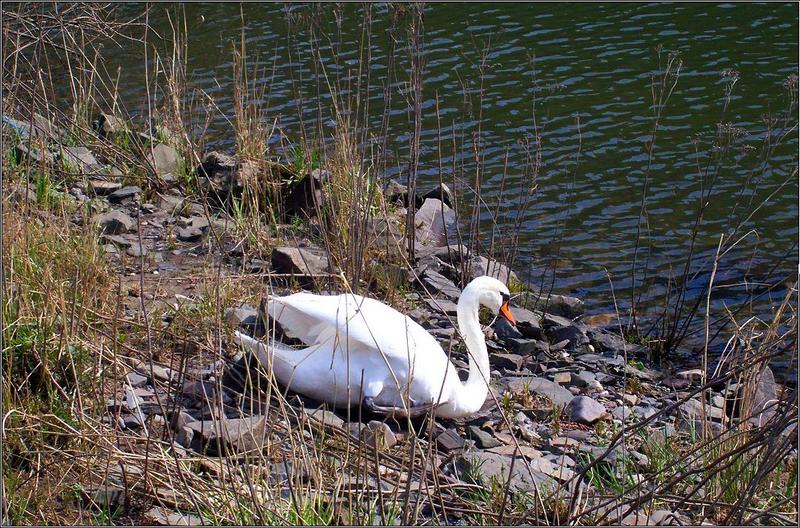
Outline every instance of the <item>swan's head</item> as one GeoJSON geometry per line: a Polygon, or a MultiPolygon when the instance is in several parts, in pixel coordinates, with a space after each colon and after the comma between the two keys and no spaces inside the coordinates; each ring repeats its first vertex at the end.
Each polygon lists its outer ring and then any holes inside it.
{"type": "Polygon", "coordinates": [[[510,292],[506,285],[500,281],[490,276],[481,276],[472,280],[465,288],[461,296],[474,301],[475,301],[489,309],[492,313],[500,315],[509,321],[513,325],[517,325],[509,306],[510,292]]]}

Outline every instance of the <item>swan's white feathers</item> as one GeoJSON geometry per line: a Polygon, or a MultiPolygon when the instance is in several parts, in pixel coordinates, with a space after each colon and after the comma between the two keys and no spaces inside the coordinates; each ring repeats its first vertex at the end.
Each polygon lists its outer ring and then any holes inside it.
{"type": "Polygon", "coordinates": [[[387,359],[402,360],[405,364],[416,355],[416,350],[439,346],[435,339],[418,324],[411,319],[379,301],[353,294],[331,295],[317,295],[306,293],[296,293],[290,296],[269,298],[268,312],[283,328],[309,346],[335,340],[339,351],[351,351],[362,346],[372,349],[378,348],[387,359]],[[395,336],[400,335],[398,329],[406,328],[405,339],[385,339],[387,328],[393,329],[395,336]]]}
{"type": "Polygon", "coordinates": [[[438,403],[438,416],[457,417],[477,411],[483,404],[488,390],[489,362],[484,337],[478,318],[478,308],[481,303],[500,306],[501,294],[508,295],[507,287],[491,277],[481,277],[473,280],[464,290],[458,304],[458,324],[470,354],[470,378],[462,384],[454,367],[435,338],[410,318],[379,301],[352,294],[328,295],[297,293],[284,297],[271,297],[267,305],[270,316],[281,325],[285,333],[303,341],[305,348],[293,348],[270,339],[266,344],[236,332],[236,340],[257,355],[262,365],[271,370],[279,382],[295,391],[336,406],[355,405],[370,397],[377,406],[408,410],[410,405],[426,405],[438,403]]]}

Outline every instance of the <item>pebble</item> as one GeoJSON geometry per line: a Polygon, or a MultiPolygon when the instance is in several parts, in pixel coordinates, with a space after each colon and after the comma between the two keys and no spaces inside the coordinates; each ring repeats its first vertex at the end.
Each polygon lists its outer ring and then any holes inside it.
{"type": "Polygon", "coordinates": [[[567,406],[565,411],[570,420],[574,422],[589,425],[594,423],[607,415],[606,407],[590,397],[584,396],[576,396],[567,406]]]}

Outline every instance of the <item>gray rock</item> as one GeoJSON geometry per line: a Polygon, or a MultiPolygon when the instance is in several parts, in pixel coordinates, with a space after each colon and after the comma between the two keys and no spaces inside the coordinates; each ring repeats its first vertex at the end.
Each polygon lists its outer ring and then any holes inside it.
{"type": "Polygon", "coordinates": [[[176,428],[175,437],[175,442],[186,448],[191,448],[194,440],[194,430],[186,425],[176,428]]]}
{"type": "Polygon", "coordinates": [[[444,431],[436,436],[436,442],[440,449],[447,453],[462,449],[464,446],[464,439],[452,428],[444,431]]]}
{"type": "Polygon", "coordinates": [[[628,406],[624,405],[619,405],[613,409],[611,413],[614,418],[623,422],[624,422],[631,416],[632,412],[628,406]]]}
{"type": "Polygon", "coordinates": [[[567,372],[556,372],[553,376],[553,381],[558,384],[563,385],[570,383],[572,380],[573,373],[567,372]]]}
{"type": "Polygon", "coordinates": [[[298,274],[312,276],[320,276],[328,274],[328,261],[326,257],[314,253],[307,249],[291,247],[281,247],[273,249],[271,257],[271,263],[274,270],[279,273],[298,274]]]}
{"type": "Polygon", "coordinates": [[[679,406],[679,413],[688,418],[701,418],[703,415],[703,409],[705,409],[705,416],[716,419],[721,420],[724,414],[721,409],[708,403],[704,406],[702,402],[696,399],[690,399],[679,406]]]}
{"type": "Polygon", "coordinates": [[[511,392],[517,396],[521,396],[527,392],[536,394],[547,397],[557,406],[564,407],[573,399],[572,393],[559,385],[549,380],[537,377],[520,377],[518,378],[511,378],[508,382],[508,387],[511,392]]]}
{"type": "Polygon", "coordinates": [[[202,517],[192,514],[169,510],[156,506],[143,513],[144,518],[149,522],[147,524],[167,526],[200,526],[205,524],[202,517]]]}
{"type": "Polygon", "coordinates": [[[776,411],[775,405],[778,399],[778,391],[773,372],[767,365],[755,378],[756,387],[752,397],[752,405],[750,410],[745,414],[751,417],[750,422],[755,425],[761,425],[770,419],[776,411]]]}
{"type": "Polygon", "coordinates": [[[314,420],[324,425],[329,425],[335,428],[343,429],[345,422],[336,414],[324,408],[318,408],[311,410],[305,410],[307,415],[314,420]]]}
{"type": "Polygon", "coordinates": [[[258,310],[251,306],[246,304],[238,307],[234,307],[226,308],[224,312],[224,319],[234,326],[248,326],[255,325],[258,317],[258,310]]]}
{"type": "Polygon", "coordinates": [[[479,451],[472,453],[466,453],[456,458],[455,466],[462,479],[467,475],[473,477],[477,476],[486,483],[493,479],[501,483],[508,482],[512,491],[528,491],[537,487],[541,490],[544,488],[555,489],[557,482],[551,477],[533,467],[529,467],[521,457],[512,462],[512,457],[485,451],[479,451]]]}
{"type": "Polygon", "coordinates": [[[559,343],[565,340],[569,342],[567,349],[572,351],[581,346],[587,345],[589,344],[589,340],[585,333],[580,330],[577,326],[572,325],[568,326],[552,327],[545,332],[551,344],[559,343]]]}
{"type": "Polygon", "coordinates": [[[534,339],[542,339],[543,335],[542,328],[542,316],[532,311],[516,306],[512,306],[511,311],[517,322],[516,328],[525,338],[534,339]]]}
{"type": "Polygon", "coordinates": [[[691,381],[687,379],[680,378],[675,376],[672,376],[662,380],[661,384],[667,387],[671,388],[675,390],[683,390],[687,388],[691,385],[691,381]]]}
{"type": "Polygon", "coordinates": [[[532,442],[540,439],[540,438],[532,421],[524,412],[518,412],[515,416],[513,422],[517,430],[525,441],[532,442]]]}
{"type": "Polygon", "coordinates": [[[445,183],[440,183],[422,196],[423,200],[432,199],[436,199],[442,201],[447,206],[451,208],[453,207],[453,194],[449,187],[445,183]]]}
{"type": "Polygon", "coordinates": [[[544,313],[542,319],[542,323],[544,327],[548,329],[554,327],[565,327],[573,325],[573,321],[567,318],[557,315],[548,313],[544,313]]]}
{"type": "Polygon", "coordinates": [[[146,149],[146,155],[147,159],[154,169],[156,174],[162,178],[167,175],[171,175],[175,176],[179,174],[180,161],[180,157],[176,149],[168,145],[162,144],[157,144],[151,149],[146,149]]]}
{"type": "Polygon", "coordinates": [[[172,194],[165,195],[158,195],[157,206],[170,214],[177,214],[184,208],[185,200],[183,196],[172,194]]]}
{"type": "Polygon", "coordinates": [[[509,339],[522,338],[523,336],[520,331],[503,317],[498,317],[493,327],[498,338],[504,341],[508,341],[509,339]]]}
{"type": "Polygon", "coordinates": [[[133,257],[138,257],[147,256],[148,252],[147,248],[141,245],[137,242],[133,242],[126,250],[127,254],[133,257]]]}
{"type": "Polygon", "coordinates": [[[633,413],[637,416],[642,419],[647,419],[656,414],[659,410],[654,407],[649,405],[638,405],[633,408],[633,413]]]}
{"type": "Polygon", "coordinates": [[[450,315],[457,315],[457,304],[451,301],[444,299],[428,299],[426,302],[434,311],[450,315]]]}
{"type": "Polygon", "coordinates": [[[574,422],[589,425],[594,423],[607,415],[606,407],[590,397],[584,396],[576,396],[567,406],[565,411],[570,420],[574,422]]]}
{"type": "Polygon", "coordinates": [[[496,260],[481,256],[473,256],[469,262],[469,266],[470,278],[474,278],[479,276],[486,275],[496,278],[506,284],[520,282],[516,274],[505,265],[496,260]]]}
{"type": "Polygon", "coordinates": [[[130,216],[123,211],[119,210],[113,210],[99,215],[97,219],[99,225],[101,229],[102,233],[114,235],[129,232],[135,227],[136,223],[130,216]]]}
{"type": "Polygon", "coordinates": [[[429,268],[426,269],[422,278],[422,282],[428,289],[429,293],[440,294],[455,302],[461,295],[461,290],[451,281],[441,274],[429,268]]]}
{"type": "Polygon", "coordinates": [[[541,353],[546,353],[550,351],[549,343],[537,339],[515,338],[508,339],[509,346],[517,353],[524,356],[532,355],[536,356],[541,353]]]}
{"type": "Polygon", "coordinates": [[[589,333],[590,342],[595,348],[595,350],[601,353],[623,354],[626,348],[627,344],[623,338],[615,334],[601,331],[593,331],[589,333]]]}
{"type": "Polygon", "coordinates": [[[583,301],[578,298],[551,294],[550,296],[538,302],[543,306],[543,311],[552,314],[558,315],[572,319],[583,314],[585,310],[583,301]]]}
{"type": "Polygon", "coordinates": [[[187,227],[178,228],[177,232],[177,236],[178,240],[186,242],[194,242],[200,240],[203,236],[203,231],[197,227],[189,226],[187,227]]]}
{"type": "Polygon", "coordinates": [[[62,152],[62,158],[69,167],[73,168],[82,173],[87,172],[99,166],[99,163],[90,150],[84,146],[77,146],[73,147],[63,147],[62,152]]]}
{"type": "Polygon", "coordinates": [[[506,354],[500,353],[491,355],[491,360],[494,365],[498,367],[513,370],[519,370],[522,366],[524,359],[523,357],[517,354],[506,354]]]}
{"type": "Polygon", "coordinates": [[[654,510],[649,516],[649,520],[648,524],[652,526],[687,526],[692,524],[689,518],[685,515],[667,510],[654,510]]]}
{"type": "Polygon", "coordinates": [[[111,114],[101,112],[95,119],[94,126],[95,124],[95,129],[102,137],[107,138],[116,134],[122,133],[126,131],[126,127],[123,120],[111,114]]]}
{"type": "Polygon", "coordinates": [[[692,383],[697,383],[701,382],[703,377],[703,373],[702,369],[690,369],[675,373],[675,377],[681,379],[686,380],[692,383]]]}
{"type": "Polygon", "coordinates": [[[476,442],[477,446],[483,449],[488,449],[502,445],[502,443],[488,432],[475,425],[470,425],[466,428],[468,436],[476,442]]]}
{"type": "Polygon", "coordinates": [[[370,445],[377,445],[380,449],[391,448],[397,444],[397,439],[390,427],[386,423],[375,420],[373,420],[360,430],[360,438],[370,445]]]}
{"type": "Polygon", "coordinates": [[[450,234],[455,232],[455,212],[448,206],[439,200],[430,198],[425,200],[423,204],[415,213],[414,220],[416,231],[416,241],[420,244],[436,246],[438,247],[447,245],[450,234]]]}
{"type": "Polygon", "coordinates": [[[137,388],[141,387],[145,385],[147,381],[147,377],[141,375],[135,372],[131,372],[126,375],[126,380],[132,388],[137,388]]]}
{"type": "MultiPolygon", "coordinates": [[[[251,416],[251,417],[235,419],[227,418],[220,420],[207,420],[192,422],[186,425],[194,432],[195,437],[202,439],[202,446],[211,453],[220,454],[217,450],[217,438],[223,445],[223,449],[227,448],[237,452],[241,452],[260,449],[264,444],[266,436],[266,422],[264,416],[251,416]]],[[[195,441],[193,445],[199,443],[195,441]]]]}
{"type": "Polygon", "coordinates": [[[141,189],[137,186],[127,186],[119,189],[109,194],[108,197],[109,201],[113,203],[121,203],[126,200],[131,199],[136,199],[141,192],[141,189]]]}
{"type": "Polygon", "coordinates": [[[596,375],[592,372],[583,370],[576,374],[572,373],[571,382],[574,386],[586,388],[591,392],[602,392],[604,389],[601,383],[596,379],[596,375]]]}

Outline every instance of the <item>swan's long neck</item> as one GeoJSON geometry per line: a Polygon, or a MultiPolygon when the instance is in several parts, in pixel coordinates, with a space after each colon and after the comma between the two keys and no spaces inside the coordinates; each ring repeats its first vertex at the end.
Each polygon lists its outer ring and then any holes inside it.
{"type": "Polygon", "coordinates": [[[457,318],[460,331],[465,340],[469,358],[469,375],[466,382],[457,384],[457,392],[452,400],[454,409],[461,415],[477,412],[482,406],[485,401],[488,391],[488,384],[490,377],[490,364],[484,335],[479,322],[479,304],[477,295],[467,287],[462,294],[457,306],[457,318]]]}

